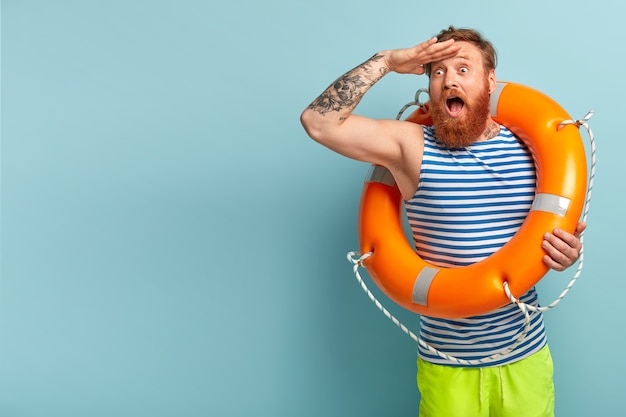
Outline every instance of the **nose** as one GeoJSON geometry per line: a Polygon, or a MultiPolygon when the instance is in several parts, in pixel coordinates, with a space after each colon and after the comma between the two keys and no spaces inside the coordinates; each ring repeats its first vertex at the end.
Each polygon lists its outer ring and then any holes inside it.
{"type": "Polygon", "coordinates": [[[444,89],[449,90],[449,89],[458,88],[458,85],[456,77],[454,73],[452,72],[447,72],[444,81],[444,89]]]}

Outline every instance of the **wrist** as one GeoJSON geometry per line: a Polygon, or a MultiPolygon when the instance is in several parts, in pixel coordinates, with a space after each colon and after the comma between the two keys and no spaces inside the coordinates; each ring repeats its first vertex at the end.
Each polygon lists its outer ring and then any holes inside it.
{"type": "Polygon", "coordinates": [[[380,61],[381,63],[381,71],[385,74],[394,71],[391,58],[392,51],[390,50],[385,50],[380,52],[375,55],[381,57],[380,61]]]}

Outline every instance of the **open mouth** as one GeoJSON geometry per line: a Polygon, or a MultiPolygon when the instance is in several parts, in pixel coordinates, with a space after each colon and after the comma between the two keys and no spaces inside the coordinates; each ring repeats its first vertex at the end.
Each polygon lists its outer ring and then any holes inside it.
{"type": "Polygon", "coordinates": [[[450,97],[445,100],[447,110],[449,115],[453,117],[457,116],[460,114],[464,107],[464,102],[461,98],[457,97],[450,97]]]}

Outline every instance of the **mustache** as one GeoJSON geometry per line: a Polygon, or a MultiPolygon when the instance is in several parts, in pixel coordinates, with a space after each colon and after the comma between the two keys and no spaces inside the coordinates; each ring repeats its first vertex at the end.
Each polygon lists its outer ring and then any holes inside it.
{"type": "Polygon", "coordinates": [[[441,101],[444,101],[450,98],[458,98],[464,101],[465,102],[467,102],[467,98],[462,92],[455,88],[451,89],[444,90],[441,96],[441,101]]]}

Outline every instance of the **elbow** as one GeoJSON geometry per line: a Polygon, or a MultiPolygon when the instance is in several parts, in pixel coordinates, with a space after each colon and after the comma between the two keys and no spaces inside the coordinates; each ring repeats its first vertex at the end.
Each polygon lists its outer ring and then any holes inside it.
{"type": "Polygon", "coordinates": [[[328,117],[314,110],[307,108],[302,113],[300,116],[300,122],[311,139],[328,147],[328,142],[333,135],[334,130],[337,126],[332,124],[328,117]]]}
{"type": "Polygon", "coordinates": [[[302,125],[309,137],[318,142],[319,142],[323,136],[323,124],[322,120],[323,116],[308,108],[304,110],[300,116],[300,121],[302,125]]]}

